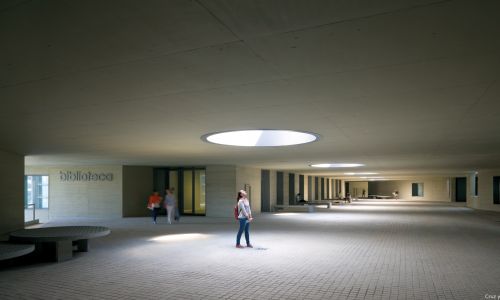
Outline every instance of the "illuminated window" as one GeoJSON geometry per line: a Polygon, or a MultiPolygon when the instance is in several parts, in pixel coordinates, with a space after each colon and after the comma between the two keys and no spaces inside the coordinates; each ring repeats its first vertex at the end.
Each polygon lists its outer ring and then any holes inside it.
{"type": "Polygon", "coordinates": [[[39,175],[29,175],[25,177],[25,197],[24,203],[25,209],[33,208],[33,206],[37,209],[44,208],[48,208],[49,186],[49,176],[39,175]]]}

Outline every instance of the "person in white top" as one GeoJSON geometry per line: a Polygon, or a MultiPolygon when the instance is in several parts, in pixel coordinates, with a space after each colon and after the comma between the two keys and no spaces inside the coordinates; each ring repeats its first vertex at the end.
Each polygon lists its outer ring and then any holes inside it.
{"type": "Polygon", "coordinates": [[[250,242],[249,231],[250,222],[253,220],[249,202],[247,197],[247,193],[243,190],[239,190],[237,199],[238,203],[237,205],[239,213],[238,218],[239,224],[239,228],[236,241],[236,248],[244,248],[240,243],[241,237],[244,230],[245,236],[246,243],[248,248],[253,248],[250,242]]]}
{"type": "Polygon", "coordinates": [[[176,200],[174,194],[173,195],[174,188],[169,188],[171,189],[166,189],[165,204],[165,208],[167,209],[167,213],[168,223],[171,224],[174,218],[174,216],[176,208],[176,200]]]}

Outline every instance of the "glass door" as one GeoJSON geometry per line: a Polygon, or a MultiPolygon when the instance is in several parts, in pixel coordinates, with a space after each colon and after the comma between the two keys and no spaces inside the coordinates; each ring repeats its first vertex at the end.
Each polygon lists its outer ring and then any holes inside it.
{"type": "Polygon", "coordinates": [[[49,193],[49,175],[26,175],[25,178],[24,187],[25,185],[24,202],[25,222],[34,222],[38,219],[43,220],[43,222],[47,221],[48,217],[49,193]]]}
{"type": "Polygon", "coordinates": [[[182,210],[184,214],[201,215],[205,215],[206,210],[205,203],[205,170],[201,169],[184,169],[182,172],[183,189],[182,192],[182,210]]]}
{"type": "Polygon", "coordinates": [[[174,194],[177,198],[180,213],[186,215],[205,215],[206,211],[205,176],[206,173],[204,168],[184,167],[179,167],[173,168],[165,167],[163,168],[155,168],[154,173],[154,188],[160,192],[164,192],[166,188],[174,188],[175,190],[174,194]]]}
{"type": "Polygon", "coordinates": [[[205,215],[206,210],[205,209],[205,170],[195,170],[194,173],[195,177],[194,178],[194,192],[195,190],[194,197],[194,213],[198,215],[205,215]]]}

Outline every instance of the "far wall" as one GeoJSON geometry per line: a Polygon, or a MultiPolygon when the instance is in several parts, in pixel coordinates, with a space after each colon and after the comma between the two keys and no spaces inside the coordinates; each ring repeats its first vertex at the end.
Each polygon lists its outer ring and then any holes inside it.
{"type": "Polygon", "coordinates": [[[438,178],[417,178],[413,180],[404,180],[382,181],[370,181],[368,184],[368,194],[373,195],[382,195],[391,196],[393,192],[397,190],[399,193],[399,198],[403,200],[434,201],[438,201],[451,202],[450,183],[450,179],[446,177],[442,177],[438,178]],[[412,196],[412,183],[423,183],[423,197],[416,197],[412,196]]]}
{"type": "Polygon", "coordinates": [[[369,189],[368,186],[368,182],[364,181],[350,181],[349,184],[349,191],[348,191],[352,197],[358,198],[362,197],[363,193],[363,191],[365,191],[365,195],[367,198],[369,189]]]}
{"type": "Polygon", "coordinates": [[[122,217],[122,166],[92,166],[75,165],[71,166],[25,166],[25,175],[49,175],[49,219],[65,217],[122,217]],[[101,180],[93,178],[89,179],[87,177],[77,178],[64,178],[67,172],[86,174],[108,175],[108,178],[101,180]]]}
{"type": "MultiPolygon", "coordinates": [[[[468,188],[468,206],[470,206],[478,209],[496,211],[500,211],[500,204],[493,204],[493,176],[500,176],[500,170],[480,170],[478,173],[478,196],[476,197],[473,196],[471,191],[468,188]]],[[[471,175],[468,179],[468,187],[472,185],[471,175]]]]}

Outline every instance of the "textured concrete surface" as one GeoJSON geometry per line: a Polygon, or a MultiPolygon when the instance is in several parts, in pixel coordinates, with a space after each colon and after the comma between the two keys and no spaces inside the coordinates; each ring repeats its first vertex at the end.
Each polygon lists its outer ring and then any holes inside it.
{"type": "Polygon", "coordinates": [[[61,263],[32,263],[19,266],[5,266],[0,271],[0,299],[486,299],[500,296],[500,214],[472,210],[467,208],[416,202],[400,204],[388,201],[360,201],[350,205],[336,206],[327,211],[322,210],[315,213],[267,214],[258,215],[251,228],[251,239],[255,248],[236,249],[234,245],[237,226],[229,210],[226,218],[183,217],[180,224],[167,225],[164,216],[156,226],[147,218],[135,218],[110,220],[78,219],[54,221],[44,225],[99,225],[108,227],[113,231],[109,236],[91,241],[89,253],[75,253],[74,259],[61,263]]]}

